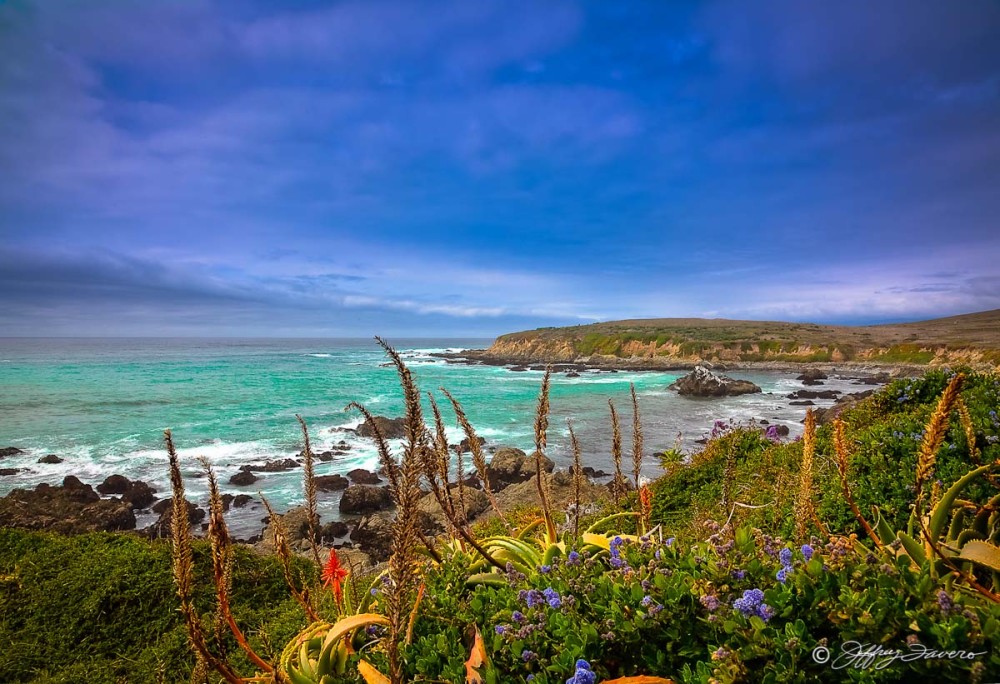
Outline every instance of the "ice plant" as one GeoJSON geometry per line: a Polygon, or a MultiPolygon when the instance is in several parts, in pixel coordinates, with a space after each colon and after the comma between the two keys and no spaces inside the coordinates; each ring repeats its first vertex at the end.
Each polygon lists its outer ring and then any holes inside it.
{"type": "Polygon", "coordinates": [[[343,592],[342,583],[348,576],[348,572],[342,565],[335,550],[331,548],[328,559],[323,568],[321,578],[324,586],[333,590],[336,599],[339,603],[342,599],[343,592]]]}

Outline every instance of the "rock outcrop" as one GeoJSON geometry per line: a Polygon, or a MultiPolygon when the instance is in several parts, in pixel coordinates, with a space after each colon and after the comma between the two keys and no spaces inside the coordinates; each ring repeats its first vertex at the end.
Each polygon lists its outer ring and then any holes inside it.
{"type": "MultiPolygon", "coordinates": [[[[405,436],[405,418],[389,418],[381,416],[374,416],[374,422],[385,439],[399,439],[405,436]]],[[[366,420],[355,430],[358,436],[370,438],[374,436],[374,432],[366,420]]]]}
{"type": "MultiPolygon", "coordinates": [[[[487,473],[491,487],[496,490],[527,480],[535,475],[536,467],[534,458],[526,454],[523,450],[511,447],[501,447],[494,454],[487,467],[487,473]]],[[[552,472],[554,468],[554,462],[547,457],[543,456],[543,471],[552,472]]]]}
{"type": "Polygon", "coordinates": [[[816,420],[819,425],[825,425],[831,423],[837,418],[846,410],[855,406],[868,397],[875,393],[873,389],[867,391],[845,395],[839,398],[832,407],[821,409],[816,412],[816,420]]]}
{"type": "Polygon", "coordinates": [[[340,513],[365,515],[379,511],[386,510],[392,507],[392,500],[388,488],[369,485],[351,485],[344,492],[339,504],[340,513]]]}
{"type": "Polygon", "coordinates": [[[326,492],[343,490],[347,488],[350,484],[347,478],[339,474],[331,474],[333,475],[315,476],[314,481],[317,490],[326,492]]]}
{"type": "Polygon", "coordinates": [[[119,474],[115,474],[108,477],[96,487],[98,493],[106,496],[117,495],[124,501],[130,504],[132,508],[137,510],[147,508],[156,500],[155,494],[156,490],[146,483],[140,480],[133,481],[119,474]]]}
{"type": "Polygon", "coordinates": [[[714,373],[706,367],[699,365],[690,373],[671,384],[669,389],[675,389],[681,396],[709,397],[734,396],[761,392],[761,388],[749,381],[736,379],[714,373]]]}
{"type": "Polygon", "coordinates": [[[347,473],[347,477],[356,484],[362,484],[373,485],[381,483],[381,480],[378,475],[368,470],[360,468],[351,470],[347,473]]]}
{"type": "Polygon", "coordinates": [[[116,499],[101,499],[91,486],[84,484],[74,476],[67,476],[60,487],[41,483],[33,490],[15,489],[0,500],[0,526],[39,530],[46,530],[69,534],[97,531],[118,531],[135,529],[135,515],[129,503],[116,499]]]}
{"type": "Polygon", "coordinates": [[[5,447],[0,449],[0,459],[25,453],[24,451],[18,448],[14,447],[5,447]]]}

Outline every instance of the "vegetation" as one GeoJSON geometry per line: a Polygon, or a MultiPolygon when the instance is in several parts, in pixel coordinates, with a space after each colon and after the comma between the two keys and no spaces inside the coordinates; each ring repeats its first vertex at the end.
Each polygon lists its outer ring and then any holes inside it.
{"type": "MultiPolygon", "coordinates": [[[[431,396],[432,427],[425,426],[418,389],[397,354],[385,346],[399,373],[407,403],[407,434],[401,453],[394,456],[365,408],[357,406],[371,426],[397,507],[390,562],[365,576],[341,567],[334,551],[318,568],[318,549],[299,559],[290,553],[275,516],[277,558],[261,558],[230,544],[210,468],[210,543],[192,540],[185,525],[174,526],[172,550],[127,536],[91,535],[71,539],[3,530],[0,569],[6,584],[0,638],[16,646],[0,655],[0,679],[15,681],[260,681],[304,683],[498,682],[654,684],[658,682],[975,681],[1000,670],[1000,501],[996,477],[1000,462],[1000,378],[994,373],[933,371],[916,380],[896,381],[828,425],[818,426],[810,412],[803,440],[782,441],[773,429],[718,422],[705,449],[689,458],[672,451],[664,457],[665,474],[647,486],[640,478],[643,456],[641,424],[633,422],[630,478],[623,473],[623,441],[613,405],[615,493],[607,509],[582,519],[578,500],[565,513],[552,508],[542,458],[548,446],[548,375],[542,383],[535,426],[537,509],[506,511],[486,525],[470,526],[463,509],[464,464],[456,468],[441,414],[431,396]],[[427,539],[415,522],[415,497],[421,484],[437,498],[451,530],[440,539],[427,539]],[[849,641],[884,649],[866,659],[843,657],[849,641]],[[176,593],[171,599],[168,575],[172,558],[176,593]],[[182,624],[195,656],[185,653],[182,624]]],[[[184,506],[180,467],[168,435],[176,511],[184,506]]],[[[447,396],[471,445],[480,444],[457,399],[447,396]]],[[[473,465],[479,471],[484,455],[474,450],[473,465]]]]}
{"type": "Polygon", "coordinates": [[[618,321],[560,328],[544,328],[501,336],[484,356],[519,358],[534,361],[570,361],[577,357],[602,356],[686,360],[700,359],[748,362],[770,361],[787,363],[860,361],[891,364],[969,363],[995,367],[1000,359],[1000,314],[999,310],[907,324],[849,327],[763,321],[746,321],[719,319],[647,319],[618,321]]]}

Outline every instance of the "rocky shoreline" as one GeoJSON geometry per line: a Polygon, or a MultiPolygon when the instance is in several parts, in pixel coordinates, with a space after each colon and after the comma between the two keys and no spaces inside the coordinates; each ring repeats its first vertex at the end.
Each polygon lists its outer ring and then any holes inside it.
{"type": "Polygon", "coordinates": [[[797,373],[812,369],[831,375],[837,375],[854,379],[883,382],[900,377],[916,377],[925,373],[928,368],[911,364],[875,362],[757,361],[728,361],[723,363],[700,360],[692,361],[677,360],[649,357],[621,357],[602,355],[592,355],[567,361],[542,355],[514,356],[496,354],[487,348],[457,352],[438,352],[429,354],[448,363],[505,367],[514,372],[539,371],[551,368],[553,372],[570,374],[591,371],[605,372],[636,371],[661,372],[689,372],[700,366],[719,371],[765,371],[797,373]]]}

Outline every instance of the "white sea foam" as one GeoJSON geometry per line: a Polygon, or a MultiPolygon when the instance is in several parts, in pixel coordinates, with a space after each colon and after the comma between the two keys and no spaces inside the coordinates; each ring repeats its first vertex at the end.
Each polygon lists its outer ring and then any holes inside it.
{"type": "Polygon", "coordinates": [[[307,356],[317,358],[331,358],[332,356],[331,354],[327,353],[308,353],[304,355],[307,356]]]}

